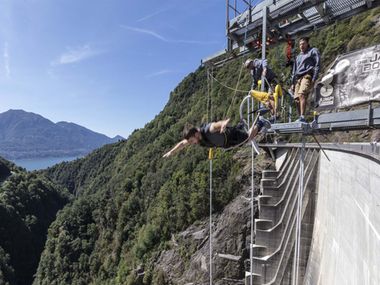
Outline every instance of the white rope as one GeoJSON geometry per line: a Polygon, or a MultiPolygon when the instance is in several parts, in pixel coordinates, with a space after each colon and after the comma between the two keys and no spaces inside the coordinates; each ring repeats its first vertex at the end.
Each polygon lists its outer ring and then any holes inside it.
{"type": "Polygon", "coordinates": [[[250,274],[251,272],[250,279],[250,285],[253,285],[253,237],[256,232],[256,229],[254,229],[254,145],[252,141],[251,143],[251,232],[250,251],[250,274]]]}
{"type": "Polygon", "coordinates": [[[212,254],[213,250],[212,245],[212,174],[213,164],[213,160],[212,158],[208,161],[210,161],[210,189],[209,193],[210,197],[209,196],[210,201],[209,216],[209,257],[209,273],[210,285],[212,285],[213,280],[212,269],[212,254]]]}

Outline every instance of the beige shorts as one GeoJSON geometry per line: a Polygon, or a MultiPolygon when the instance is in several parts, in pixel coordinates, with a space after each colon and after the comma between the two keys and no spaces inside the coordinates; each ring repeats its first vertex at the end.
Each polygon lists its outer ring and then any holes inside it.
{"type": "Polygon", "coordinates": [[[295,99],[299,98],[301,94],[306,98],[312,90],[313,86],[312,82],[312,78],[311,75],[306,75],[300,78],[296,81],[294,97],[295,99]]]}

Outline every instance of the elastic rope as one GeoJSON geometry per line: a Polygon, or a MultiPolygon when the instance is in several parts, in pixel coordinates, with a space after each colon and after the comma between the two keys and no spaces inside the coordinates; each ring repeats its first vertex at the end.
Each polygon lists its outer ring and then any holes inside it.
{"type": "Polygon", "coordinates": [[[212,243],[212,208],[213,210],[212,203],[212,185],[213,159],[213,150],[211,147],[209,150],[209,184],[209,201],[210,199],[209,206],[209,260],[209,279],[210,285],[212,285],[213,281],[212,254],[213,250],[212,243]]]}

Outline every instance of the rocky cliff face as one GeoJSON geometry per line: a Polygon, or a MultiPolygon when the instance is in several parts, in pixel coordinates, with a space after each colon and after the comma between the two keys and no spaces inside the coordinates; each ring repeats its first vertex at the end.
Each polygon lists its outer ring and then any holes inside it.
{"type": "MultiPolygon", "coordinates": [[[[213,232],[212,236],[213,258],[213,277],[215,284],[226,284],[227,279],[240,280],[244,279],[244,259],[249,258],[250,224],[250,202],[244,197],[249,195],[249,190],[247,189],[224,209],[222,213],[213,216],[213,232]],[[232,259],[236,258],[236,261],[227,259],[228,258],[232,259]]],[[[159,257],[155,265],[167,284],[203,284],[209,282],[209,252],[210,248],[209,235],[209,222],[205,220],[196,225],[193,225],[173,238],[171,242],[171,249],[162,252],[159,257]]]]}
{"type": "MultiPolygon", "coordinates": [[[[245,262],[249,257],[249,249],[251,230],[251,206],[250,202],[251,186],[244,186],[244,189],[240,190],[240,194],[219,213],[212,216],[212,243],[213,283],[217,285],[228,284],[237,284],[237,282],[244,282],[244,275],[247,268],[245,262]]],[[[156,257],[155,262],[151,265],[154,269],[153,284],[209,284],[209,274],[210,238],[209,220],[205,219],[192,225],[182,232],[173,236],[169,244],[170,248],[159,253],[156,257]]],[[[274,167],[274,163],[268,158],[261,155],[259,159],[255,158],[255,185],[258,185],[261,175],[261,170],[274,167]]],[[[250,164],[247,163],[241,175],[249,177],[250,171],[250,164]]],[[[241,158],[245,157],[246,162],[248,162],[246,152],[240,152],[236,156],[241,158]]],[[[257,205],[255,201],[254,206],[254,213],[257,213],[257,205]]],[[[260,190],[255,186],[255,193],[260,190]]]]}

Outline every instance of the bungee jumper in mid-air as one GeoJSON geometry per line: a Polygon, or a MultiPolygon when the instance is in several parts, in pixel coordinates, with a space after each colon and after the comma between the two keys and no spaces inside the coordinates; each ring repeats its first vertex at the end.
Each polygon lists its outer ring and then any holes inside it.
{"type": "Polygon", "coordinates": [[[260,117],[247,132],[244,127],[244,123],[241,122],[234,127],[228,126],[230,120],[229,118],[224,120],[203,124],[199,127],[189,127],[184,130],[183,139],[178,143],[169,151],[163,155],[164,158],[168,157],[190,145],[198,144],[205,147],[219,147],[224,149],[228,149],[240,146],[248,142],[253,141],[260,131],[264,129],[268,129],[272,126],[269,121],[261,117],[260,117]]]}

